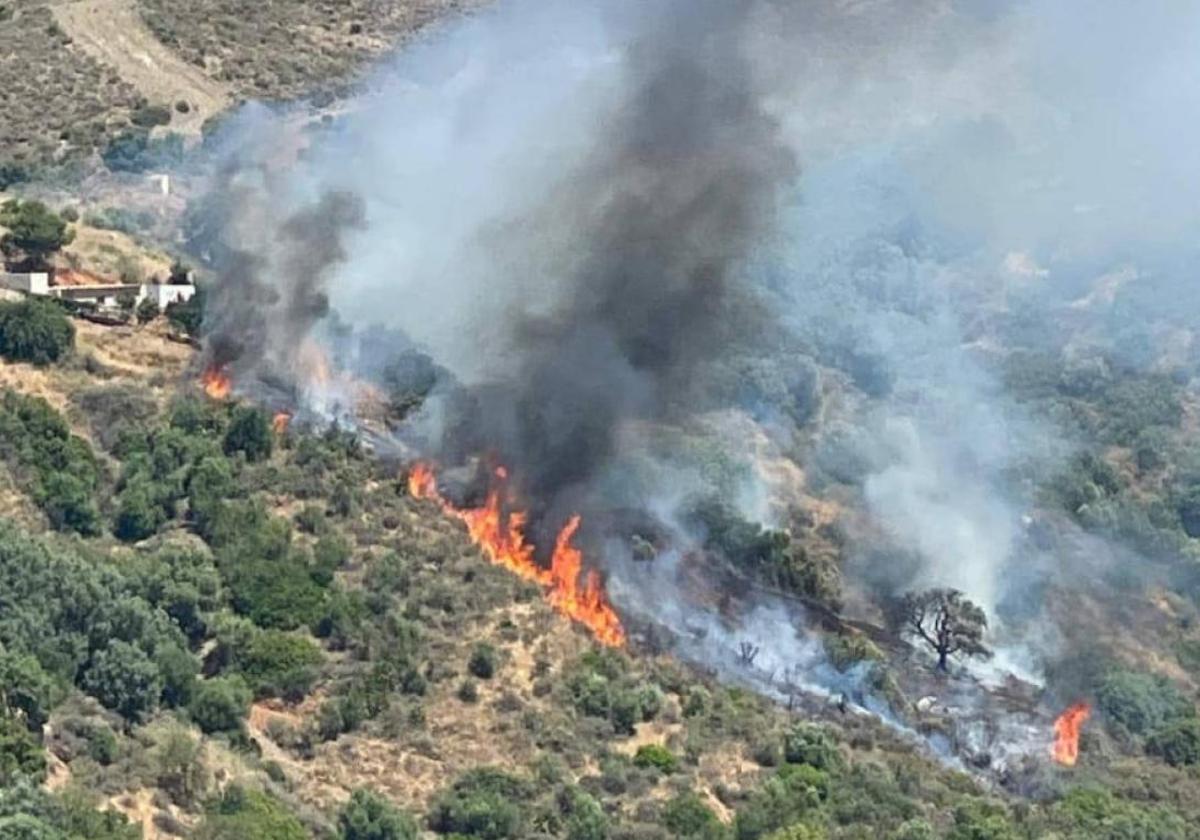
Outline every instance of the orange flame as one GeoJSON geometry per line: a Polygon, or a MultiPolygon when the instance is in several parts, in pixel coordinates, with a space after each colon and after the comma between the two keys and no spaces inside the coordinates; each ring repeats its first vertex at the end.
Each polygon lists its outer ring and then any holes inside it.
{"type": "Polygon", "coordinates": [[[535,560],[533,545],[526,541],[524,530],[528,515],[523,511],[504,511],[500,489],[507,478],[507,472],[502,466],[495,471],[499,485],[491,489],[482,508],[459,509],[443,498],[437,490],[435,475],[430,465],[419,463],[412,467],[407,480],[409,494],[415,498],[435,500],[447,512],[465,523],[471,538],[493,564],[502,566],[520,577],[546,587],[548,601],[556,610],[588,628],[600,643],[617,648],[624,644],[625,634],[619,618],[607,600],[599,575],[592,569],[582,574],[582,553],[572,542],[581,522],[579,515],[572,516],[558,534],[549,568],[540,567],[535,560]]]}
{"type": "Polygon", "coordinates": [[[276,435],[283,435],[287,430],[292,416],[287,412],[281,411],[274,414],[272,420],[272,426],[273,430],[276,435]]]}
{"type": "Polygon", "coordinates": [[[220,400],[226,399],[230,395],[232,384],[231,379],[224,366],[214,365],[204,371],[201,377],[201,382],[205,392],[210,398],[220,400]]]}
{"type": "Polygon", "coordinates": [[[1074,766],[1078,758],[1080,733],[1084,722],[1090,717],[1091,707],[1087,702],[1078,702],[1067,708],[1055,721],[1053,726],[1055,738],[1052,750],[1053,761],[1064,766],[1074,766]]]}

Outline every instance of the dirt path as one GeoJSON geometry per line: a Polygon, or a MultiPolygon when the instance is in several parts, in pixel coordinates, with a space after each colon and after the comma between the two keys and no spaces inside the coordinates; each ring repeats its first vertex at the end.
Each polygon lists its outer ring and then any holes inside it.
{"type": "Polygon", "coordinates": [[[172,109],[171,130],[186,134],[198,134],[204,121],[224,108],[230,101],[230,92],[224,85],[210,78],[199,68],[186,63],[160,42],[144,24],[131,0],[82,0],[82,1],[51,6],[55,19],[76,45],[100,62],[115,69],[122,78],[152,103],[166,105],[172,109]],[[186,101],[190,107],[189,113],[180,113],[172,107],[179,101],[186,101]]]}

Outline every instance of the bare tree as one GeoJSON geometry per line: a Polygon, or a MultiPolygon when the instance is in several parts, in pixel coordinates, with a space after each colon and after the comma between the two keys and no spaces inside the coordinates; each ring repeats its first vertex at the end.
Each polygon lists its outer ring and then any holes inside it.
{"type": "Polygon", "coordinates": [[[945,588],[937,588],[921,592],[911,592],[895,600],[889,607],[889,620],[894,630],[903,636],[918,638],[924,642],[938,655],[938,670],[946,671],[949,657],[956,654],[986,658],[991,657],[991,652],[983,643],[983,634],[987,627],[987,619],[983,610],[965,597],[961,591],[945,588]]]}
{"type": "Polygon", "coordinates": [[[739,642],[738,655],[739,659],[742,665],[748,667],[752,666],[754,661],[760,650],[759,646],[747,641],[739,642]]]}

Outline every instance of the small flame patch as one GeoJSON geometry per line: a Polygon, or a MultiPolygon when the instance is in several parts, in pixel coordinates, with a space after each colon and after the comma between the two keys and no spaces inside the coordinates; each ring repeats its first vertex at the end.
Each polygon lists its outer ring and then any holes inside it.
{"type": "Polygon", "coordinates": [[[418,463],[411,468],[407,480],[408,491],[413,498],[434,500],[449,514],[464,522],[472,539],[492,563],[503,567],[523,578],[545,586],[547,599],[558,612],[587,627],[598,641],[610,647],[619,647],[624,644],[625,634],[619,618],[607,599],[600,577],[593,569],[583,573],[581,551],[572,543],[581,523],[581,517],[575,514],[559,532],[549,568],[543,568],[535,561],[534,546],[526,541],[524,530],[528,515],[523,511],[505,511],[500,493],[509,474],[502,466],[496,470],[497,485],[489,491],[485,504],[478,508],[460,510],[438,493],[435,473],[428,464],[418,463]]]}
{"type": "Polygon", "coordinates": [[[276,435],[282,435],[286,433],[290,424],[291,416],[288,412],[281,411],[274,414],[272,421],[272,426],[273,430],[276,435]]]}
{"type": "Polygon", "coordinates": [[[201,377],[201,383],[206,394],[212,399],[223,400],[229,397],[232,387],[232,381],[226,369],[222,366],[214,365],[205,370],[201,377]]]}
{"type": "Polygon", "coordinates": [[[1078,759],[1080,734],[1083,725],[1090,716],[1092,707],[1086,702],[1078,702],[1068,707],[1055,721],[1053,726],[1055,738],[1052,750],[1053,761],[1063,766],[1074,766],[1078,759]]]}

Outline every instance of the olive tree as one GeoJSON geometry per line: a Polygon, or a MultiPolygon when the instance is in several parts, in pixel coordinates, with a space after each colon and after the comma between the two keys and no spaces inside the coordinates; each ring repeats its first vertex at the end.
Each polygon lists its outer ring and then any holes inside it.
{"type": "Polygon", "coordinates": [[[991,657],[991,652],[983,643],[983,636],[988,624],[984,610],[966,598],[962,591],[946,588],[935,588],[921,592],[910,592],[895,600],[889,607],[889,622],[900,635],[921,640],[937,654],[937,668],[942,671],[947,671],[949,657],[957,654],[986,658],[991,657]]]}

